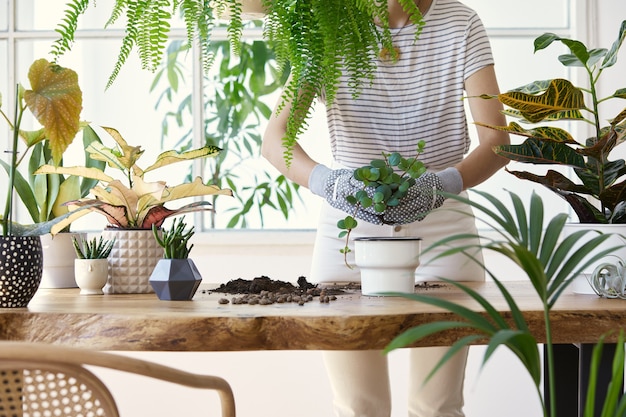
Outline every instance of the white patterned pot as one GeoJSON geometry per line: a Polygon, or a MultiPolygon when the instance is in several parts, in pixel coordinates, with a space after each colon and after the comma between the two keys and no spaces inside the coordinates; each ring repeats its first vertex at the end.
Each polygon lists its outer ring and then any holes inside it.
{"type": "Polygon", "coordinates": [[[103,289],[104,293],[122,293],[127,294],[150,293],[154,292],[149,282],[149,278],[158,261],[163,258],[163,248],[159,246],[151,230],[106,228],[102,233],[103,238],[109,240],[116,239],[108,259],[109,263],[109,272],[107,283],[103,289]]]}
{"type": "Polygon", "coordinates": [[[39,236],[0,236],[0,308],[15,308],[26,307],[35,294],[41,281],[43,262],[43,258],[41,240],[39,236]]]}
{"type": "Polygon", "coordinates": [[[355,239],[355,263],[359,267],[361,275],[361,287],[363,295],[384,295],[384,293],[414,293],[415,287],[415,273],[420,262],[421,238],[413,237],[363,237],[355,239]]]}

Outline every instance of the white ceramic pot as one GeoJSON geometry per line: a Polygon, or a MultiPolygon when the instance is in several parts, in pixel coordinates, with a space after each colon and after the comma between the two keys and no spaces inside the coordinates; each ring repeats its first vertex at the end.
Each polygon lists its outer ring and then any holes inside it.
{"type": "Polygon", "coordinates": [[[105,257],[104,259],[74,259],[74,272],[76,283],[81,290],[79,294],[86,295],[103,295],[103,287],[106,285],[108,276],[108,261],[105,257]]]}
{"type": "MultiPolygon", "coordinates": [[[[596,230],[602,233],[613,235],[597,248],[598,251],[612,247],[621,246],[621,248],[609,255],[587,267],[580,276],[575,278],[570,287],[574,292],[582,294],[596,294],[590,284],[592,275],[595,269],[602,264],[617,265],[620,261],[626,264],[626,224],[595,224],[567,223],[563,230],[563,238],[581,230],[596,230]]],[[[584,237],[589,238],[597,236],[595,233],[590,232],[584,237]]]]}
{"type": "Polygon", "coordinates": [[[43,252],[43,272],[39,288],[77,288],[74,276],[74,261],[76,258],[76,253],[72,241],[72,237],[79,239],[87,237],[87,233],[59,233],[54,236],[49,234],[41,236],[43,252]]]}
{"type": "Polygon", "coordinates": [[[363,295],[382,295],[387,292],[408,293],[413,293],[415,288],[415,272],[420,262],[421,238],[413,237],[362,237],[355,239],[355,263],[359,267],[361,275],[361,287],[363,295]]]}

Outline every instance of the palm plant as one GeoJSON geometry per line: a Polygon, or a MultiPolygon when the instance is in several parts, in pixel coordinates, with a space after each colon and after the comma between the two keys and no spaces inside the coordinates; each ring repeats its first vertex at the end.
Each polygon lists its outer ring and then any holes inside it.
{"type": "MultiPolygon", "coordinates": [[[[550,312],[559,297],[576,276],[580,274],[585,268],[618,248],[601,246],[611,235],[598,233],[591,230],[581,230],[562,239],[561,235],[568,216],[564,213],[558,214],[544,225],[544,209],[542,200],[536,193],[532,194],[528,211],[519,196],[511,192],[512,211],[496,198],[484,192],[474,191],[489,203],[491,207],[456,195],[445,195],[470,205],[484,216],[482,221],[496,231],[496,236],[479,236],[483,243],[455,247],[450,245],[469,236],[465,234],[454,235],[435,243],[424,251],[437,247],[450,247],[437,257],[442,257],[461,252],[480,264],[497,285],[510,310],[510,318],[501,313],[485,298],[463,283],[442,279],[462,291],[478,303],[485,311],[477,312],[453,302],[422,294],[397,294],[417,301],[436,306],[455,314],[460,319],[425,324],[409,329],[398,336],[387,346],[386,351],[408,346],[416,341],[436,333],[453,329],[465,330],[467,334],[452,345],[447,353],[435,367],[431,374],[435,372],[455,353],[464,347],[487,339],[487,347],[483,360],[483,366],[499,346],[505,346],[518,357],[533,380],[546,417],[556,417],[555,375],[550,312]],[[472,255],[476,248],[493,251],[505,256],[519,266],[526,274],[542,303],[545,327],[545,348],[549,387],[545,394],[551,399],[547,409],[541,389],[542,364],[536,337],[531,333],[520,308],[503,283],[479,260],[472,255]],[[594,234],[583,238],[587,234],[594,234]]],[[[624,359],[624,337],[620,334],[614,359],[613,380],[605,400],[602,417],[623,416],[626,411],[626,397],[619,390],[623,379],[624,359]]],[[[585,412],[584,417],[594,417],[596,380],[593,376],[597,375],[603,339],[595,348],[585,412]]]]}
{"type": "MultiPolygon", "coordinates": [[[[285,90],[283,99],[294,103],[289,115],[287,134],[285,140],[287,161],[291,161],[291,148],[306,125],[306,120],[311,116],[310,99],[324,92],[328,102],[332,102],[339,78],[342,73],[349,77],[357,96],[363,83],[367,83],[374,73],[374,61],[382,50],[394,51],[388,23],[387,3],[373,0],[259,0],[266,11],[263,34],[275,50],[280,68],[291,70],[292,80],[285,90]]],[[[188,45],[199,44],[205,70],[210,69],[215,56],[211,48],[211,35],[219,20],[218,15],[227,14],[230,18],[227,28],[228,39],[234,51],[239,51],[244,23],[242,18],[243,8],[241,0],[160,0],[156,1],[134,0],[115,0],[106,27],[111,26],[125,17],[125,36],[108,84],[112,84],[133,49],[137,48],[143,67],[153,71],[157,69],[165,50],[170,31],[171,20],[179,14],[184,20],[188,45]]],[[[96,7],[96,0],[70,0],[67,5],[64,16],[57,29],[60,36],[53,44],[51,54],[58,58],[72,47],[79,18],[90,6],[96,7]]],[[[421,27],[424,23],[422,15],[413,0],[400,0],[400,4],[409,14],[411,21],[421,27]]]]}

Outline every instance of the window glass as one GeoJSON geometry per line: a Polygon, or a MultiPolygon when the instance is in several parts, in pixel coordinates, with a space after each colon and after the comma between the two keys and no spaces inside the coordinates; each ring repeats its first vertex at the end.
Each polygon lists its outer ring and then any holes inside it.
{"type": "MultiPolygon", "coordinates": [[[[65,14],[65,10],[68,10],[67,0],[20,0],[16,2],[17,18],[16,26],[20,31],[31,30],[54,30],[65,14]]],[[[95,1],[90,1],[87,9],[84,14],[80,16],[78,24],[77,30],[86,29],[104,29],[105,25],[110,17],[115,0],[99,0],[95,1]]],[[[111,26],[111,28],[123,28],[124,16],[120,16],[119,21],[111,26]]],[[[172,28],[184,27],[178,19],[172,20],[172,28]]],[[[7,1],[8,0],[0,0],[0,4],[7,1]]]]}
{"type": "Polygon", "coordinates": [[[8,28],[8,0],[0,0],[0,31],[6,31],[8,28]]]}

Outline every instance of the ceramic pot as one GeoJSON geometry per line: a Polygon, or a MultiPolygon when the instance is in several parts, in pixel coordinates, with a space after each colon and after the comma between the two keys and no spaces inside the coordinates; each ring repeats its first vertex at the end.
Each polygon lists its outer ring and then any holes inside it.
{"type": "Polygon", "coordinates": [[[152,286],[159,299],[164,300],[191,300],[199,286],[202,280],[200,273],[191,259],[161,259],[157,264],[149,279],[152,286]]]}
{"type": "Polygon", "coordinates": [[[26,307],[35,294],[41,281],[43,265],[43,258],[41,240],[39,236],[0,236],[0,308],[26,307]]]}
{"type": "Polygon", "coordinates": [[[74,276],[74,261],[76,258],[76,253],[72,241],[72,237],[79,239],[87,237],[87,233],[75,233],[60,233],[53,236],[49,234],[41,236],[41,241],[43,249],[43,270],[40,288],[73,288],[77,287],[74,276]]]}
{"type": "MultiPolygon", "coordinates": [[[[604,250],[616,246],[621,248],[600,260],[593,263],[583,270],[582,274],[575,278],[571,285],[571,289],[576,293],[583,294],[596,294],[591,285],[592,277],[595,270],[601,265],[618,265],[620,262],[626,265],[626,224],[595,224],[567,223],[563,230],[563,239],[576,232],[582,230],[595,230],[605,234],[610,234],[612,235],[595,250],[598,251],[604,250]]],[[[589,232],[583,239],[597,236],[597,234],[589,232]]]]}
{"type": "Polygon", "coordinates": [[[76,283],[80,289],[80,294],[85,295],[103,295],[103,287],[106,285],[108,277],[108,259],[104,258],[105,259],[74,259],[74,274],[76,283]]]}
{"type": "Polygon", "coordinates": [[[415,272],[419,264],[421,245],[421,238],[413,237],[363,237],[355,239],[355,263],[359,267],[361,276],[361,287],[363,295],[382,295],[387,292],[406,293],[413,293],[415,286],[415,272]]]}
{"type": "Polygon", "coordinates": [[[122,293],[127,294],[154,293],[149,281],[150,276],[158,261],[163,258],[163,248],[159,246],[151,230],[106,228],[102,233],[102,237],[107,240],[116,239],[108,258],[109,264],[109,274],[107,282],[104,288],[104,293],[122,293]]]}

